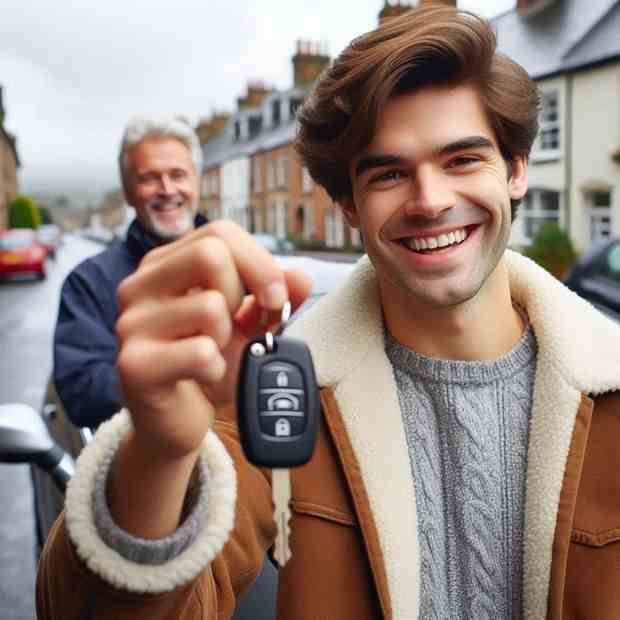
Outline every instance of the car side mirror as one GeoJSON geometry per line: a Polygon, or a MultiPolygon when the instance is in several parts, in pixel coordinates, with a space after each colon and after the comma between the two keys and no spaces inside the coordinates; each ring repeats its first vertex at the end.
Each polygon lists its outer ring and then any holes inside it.
{"type": "Polygon", "coordinates": [[[52,439],[40,415],[31,407],[24,404],[5,404],[0,406],[0,462],[7,463],[32,463],[51,473],[62,489],[74,473],[74,463],[70,456],[59,446],[52,439]]]}

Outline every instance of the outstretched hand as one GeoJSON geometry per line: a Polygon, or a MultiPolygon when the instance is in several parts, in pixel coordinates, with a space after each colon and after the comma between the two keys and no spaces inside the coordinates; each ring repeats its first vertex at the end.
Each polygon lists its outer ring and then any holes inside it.
{"type": "Polygon", "coordinates": [[[232,222],[221,220],[200,228],[184,238],[151,251],[144,259],[136,272],[123,281],[118,291],[120,315],[117,325],[119,352],[117,363],[125,400],[132,417],[136,442],[157,453],[160,457],[181,458],[196,452],[211,424],[215,409],[234,400],[241,353],[250,338],[265,332],[271,324],[278,323],[282,306],[289,299],[294,309],[303,303],[310,291],[310,279],[300,270],[284,271],[270,254],[245,231],[232,222]]]}

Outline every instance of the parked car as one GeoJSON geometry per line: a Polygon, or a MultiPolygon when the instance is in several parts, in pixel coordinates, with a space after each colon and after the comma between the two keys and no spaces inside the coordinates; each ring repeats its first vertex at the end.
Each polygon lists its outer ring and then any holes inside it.
{"type": "Polygon", "coordinates": [[[566,276],[564,281],[567,286],[590,302],[608,316],[620,322],[620,238],[614,238],[597,243],[582,256],[566,276]]]}
{"type": "Polygon", "coordinates": [[[38,240],[47,250],[50,257],[54,258],[62,240],[62,233],[60,227],[54,224],[45,224],[40,226],[36,231],[36,235],[38,240]]]}
{"type": "Polygon", "coordinates": [[[266,233],[255,233],[252,235],[254,239],[273,254],[287,254],[292,252],[295,248],[294,244],[289,240],[280,238],[274,235],[266,233]]]}
{"type": "Polygon", "coordinates": [[[7,229],[0,231],[0,277],[4,279],[14,278],[32,277],[43,280],[46,276],[46,261],[48,253],[45,247],[38,241],[35,231],[31,229],[7,229]]]}
{"type": "MultiPolygon", "coordinates": [[[[45,427],[55,442],[74,459],[78,456],[81,450],[92,438],[91,430],[74,426],[70,421],[56,392],[52,381],[50,379],[41,413],[45,427]]],[[[293,317],[293,319],[312,305],[322,296],[338,287],[355,266],[350,262],[330,262],[303,256],[277,256],[276,260],[285,268],[302,268],[311,276],[313,283],[311,295],[293,317]]],[[[47,473],[37,466],[32,466],[31,471],[33,481],[37,543],[41,549],[53,524],[61,510],[64,502],[64,493],[47,473]]],[[[275,616],[275,598],[277,587],[277,571],[267,560],[255,585],[244,600],[239,604],[232,620],[272,620],[275,616]]]]}

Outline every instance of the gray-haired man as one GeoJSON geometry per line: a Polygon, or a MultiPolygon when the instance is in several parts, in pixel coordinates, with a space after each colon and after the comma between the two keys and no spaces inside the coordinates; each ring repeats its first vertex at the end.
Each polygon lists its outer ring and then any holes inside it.
{"type": "Polygon", "coordinates": [[[202,156],[197,136],[188,124],[178,119],[153,120],[140,118],[132,121],[126,126],[119,153],[119,164],[123,190],[127,203],[135,209],[136,217],[123,241],[115,244],[96,256],[85,260],[70,273],[63,285],[54,341],[54,366],[53,377],[56,389],[71,421],[80,426],[96,427],[119,410],[122,402],[115,363],[117,352],[115,325],[118,314],[116,291],[119,283],[136,269],[143,256],[155,246],[177,239],[207,220],[197,213],[202,156]]]}

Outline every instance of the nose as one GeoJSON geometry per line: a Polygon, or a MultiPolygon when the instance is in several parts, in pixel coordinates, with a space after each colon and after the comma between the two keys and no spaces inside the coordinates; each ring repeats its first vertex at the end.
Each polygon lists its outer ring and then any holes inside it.
{"type": "Polygon", "coordinates": [[[160,178],[160,189],[159,187],[161,193],[167,196],[174,194],[174,186],[171,179],[169,175],[163,174],[160,178]]]}
{"type": "Polygon", "coordinates": [[[442,177],[441,173],[430,166],[420,166],[412,183],[412,192],[405,204],[405,210],[408,215],[415,216],[415,215],[429,219],[434,219],[454,206],[454,197],[448,184],[447,180],[442,177]]]}

